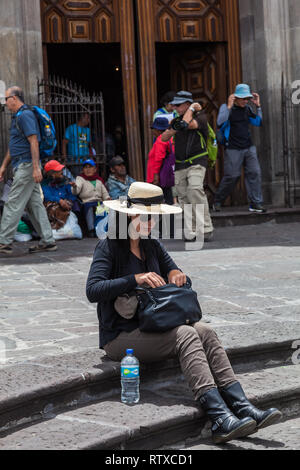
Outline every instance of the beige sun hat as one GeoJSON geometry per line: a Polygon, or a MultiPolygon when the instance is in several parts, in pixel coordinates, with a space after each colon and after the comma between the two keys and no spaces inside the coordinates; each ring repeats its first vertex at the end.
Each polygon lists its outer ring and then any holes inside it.
{"type": "Polygon", "coordinates": [[[118,200],[113,200],[103,201],[104,206],[116,211],[133,215],[144,214],[178,214],[182,212],[182,208],[172,205],[163,204],[164,198],[162,189],[155,185],[143,182],[133,182],[129,189],[127,198],[121,198],[118,200]]]}

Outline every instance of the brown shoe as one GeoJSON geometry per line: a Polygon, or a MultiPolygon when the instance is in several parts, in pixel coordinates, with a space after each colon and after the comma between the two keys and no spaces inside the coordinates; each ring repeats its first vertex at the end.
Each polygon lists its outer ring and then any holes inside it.
{"type": "Polygon", "coordinates": [[[55,244],[50,244],[46,245],[44,244],[40,244],[29,248],[29,253],[36,253],[46,251],[50,252],[58,250],[57,249],[57,245],[55,244]]]}
{"type": "Polygon", "coordinates": [[[10,245],[0,244],[0,253],[5,254],[12,254],[12,250],[13,251],[11,246],[10,245]]]}

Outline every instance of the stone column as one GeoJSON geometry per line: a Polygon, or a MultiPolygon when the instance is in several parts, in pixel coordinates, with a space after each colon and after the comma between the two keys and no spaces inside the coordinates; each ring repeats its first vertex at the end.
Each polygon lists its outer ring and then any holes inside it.
{"type": "Polygon", "coordinates": [[[7,87],[13,85],[17,85],[23,88],[27,102],[36,103],[37,88],[36,83],[37,77],[41,77],[43,73],[42,46],[41,24],[40,13],[40,0],[8,0],[10,1],[0,1],[0,80],[4,81],[7,87]]]}
{"type": "MultiPolygon", "coordinates": [[[[257,91],[261,95],[264,118],[264,126],[255,132],[255,142],[258,148],[263,175],[263,186],[265,202],[278,206],[284,205],[283,153],[282,138],[281,91],[282,72],[288,84],[290,77],[290,66],[289,61],[290,55],[288,31],[289,27],[289,3],[281,0],[240,0],[240,16],[242,55],[243,81],[251,85],[253,91],[257,91]]],[[[299,20],[300,3],[295,0],[294,11],[299,11],[297,16],[299,20]]]]}

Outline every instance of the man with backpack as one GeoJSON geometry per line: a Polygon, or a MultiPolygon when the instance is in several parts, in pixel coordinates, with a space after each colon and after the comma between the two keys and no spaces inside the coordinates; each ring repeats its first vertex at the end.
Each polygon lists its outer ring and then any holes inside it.
{"type": "Polygon", "coordinates": [[[244,165],[245,171],[245,181],[249,202],[249,211],[260,213],[267,212],[263,206],[263,200],[261,184],[261,170],[256,148],[253,144],[249,128],[249,124],[258,127],[262,126],[262,112],[260,102],[260,96],[256,93],[251,93],[249,85],[245,84],[239,84],[236,88],[235,93],[229,97],[227,104],[223,104],[220,109],[217,121],[218,130],[217,134],[219,142],[225,146],[224,169],[224,175],[222,180],[215,195],[214,204],[214,210],[219,212],[226,199],[232,192],[241,175],[242,166],[244,165]],[[249,104],[250,100],[256,107],[256,112],[253,111],[249,104]]]}
{"type": "Polygon", "coordinates": [[[29,216],[35,230],[41,238],[40,243],[36,246],[29,248],[30,253],[45,251],[54,251],[57,249],[45,208],[42,201],[40,187],[42,176],[40,158],[40,152],[41,132],[39,127],[39,123],[32,109],[24,103],[23,92],[21,88],[15,86],[8,89],[5,94],[6,107],[13,113],[10,133],[9,148],[0,168],[0,181],[3,180],[6,169],[11,162],[14,175],[13,183],[4,207],[0,228],[0,253],[5,254],[12,254],[12,249],[11,245],[20,220],[25,209],[29,216]]]}
{"type": "Polygon", "coordinates": [[[208,201],[203,185],[206,172],[209,162],[209,154],[207,146],[208,139],[211,128],[209,128],[206,116],[201,111],[202,107],[199,103],[195,103],[191,93],[186,91],[180,91],[175,95],[174,99],[171,103],[174,107],[180,116],[171,122],[171,128],[165,131],[161,136],[162,141],[169,141],[174,135],[175,155],[175,189],[180,205],[192,204],[192,214],[185,212],[185,221],[186,225],[185,238],[186,241],[195,241],[198,235],[204,230],[204,241],[211,241],[213,237],[213,226],[210,215],[208,201]],[[204,209],[204,229],[203,226],[203,207],[204,209]]]}

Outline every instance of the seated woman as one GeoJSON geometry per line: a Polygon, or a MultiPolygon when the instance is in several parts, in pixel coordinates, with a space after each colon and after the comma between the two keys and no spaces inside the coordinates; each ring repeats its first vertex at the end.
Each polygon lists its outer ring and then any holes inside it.
{"type": "Polygon", "coordinates": [[[103,180],[96,172],[96,163],[91,159],[84,161],[82,173],[77,177],[75,182],[71,183],[73,194],[77,194],[83,203],[83,208],[88,230],[88,237],[95,237],[95,230],[94,226],[95,222],[95,211],[98,203],[110,199],[108,192],[105,187],[103,180]]]}
{"type": "Polygon", "coordinates": [[[50,160],[45,164],[44,169],[45,178],[42,184],[42,188],[44,196],[44,204],[46,208],[49,221],[52,229],[58,230],[64,226],[68,218],[73,207],[77,200],[76,196],[72,194],[71,186],[67,178],[63,174],[64,166],[55,160],[50,160]]]}
{"type": "Polygon", "coordinates": [[[166,332],[158,333],[147,333],[139,331],[139,322],[136,314],[130,319],[122,317],[115,309],[115,301],[117,297],[132,291],[145,283],[153,289],[171,282],[181,288],[186,282],[186,275],[180,270],[159,241],[148,238],[154,223],[151,214],[174,214],[181,211],[179,207],[162,204],[163,198],[162,189],[152,184],[135,182],[130,187],[127,201],[109,201],[104,204],[119,213],[126,213],[129,236],[125,239],[109,239],[101,240],[96,247],[87,282],[86,291],[89,301],[98,303],[97,309],[100,328],[100,346],[112,361],[121,361],[127,347],[133,348],[136,356],[142,363],[150,363],[178,357],[183,372],[193,392],[195,399],[212,422],[212,435],[215,443],[221,443],[251,434],[257,430],[273,423],[281,417],[281,412],[274,408],[262,411],[254,407],[247,399],[232,369],[226,353],[213,329],[201,321],[191,325],[182,325],[166,332]],[[143,222],[141,214],[148,214],[147,222],[143,222]]]}

